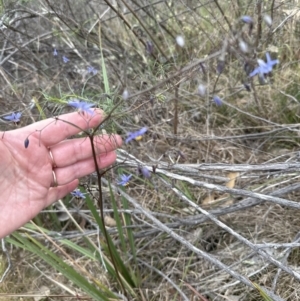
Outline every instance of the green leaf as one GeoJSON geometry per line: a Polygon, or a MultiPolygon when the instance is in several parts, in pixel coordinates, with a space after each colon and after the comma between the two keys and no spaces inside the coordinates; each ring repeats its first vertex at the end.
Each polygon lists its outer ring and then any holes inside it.
{"type": "Polygon", "coordinates": [[[93,285],[84,277],[67,264],[59,257],[51,251],[29,235],[26,239],[16,232],[11,235],[15,238],[14,239],[9,237],[5,239],[10,243],[14,245],[29,251],[37,255],[54,268],[75,284],[95,300],[104,301],[109,301],[109,298],[117,298],[114,294],[109,291],[109,289],[97,282],[97,285],[101,286],[101,289],[105,290],[105,293],[100,291],[93,285]]]}
{"type": "MultiPolygon", "coordinates": [[[[130,290],[131,294],[135,294],[132,288],[136,286],[130,275],[130,273],[124,264],[123,260],[119,255],[114,244],[113,243],[108,233],[108,242],[106,242],[110,244],[111,251],[114,258],[112,259],[115,260],[117,268],[122,280],[126,287],[130,290]]],[[[103,228],[103,224],[99,215],[92,201],[87,199],[86,198],[86,203],[88,207],[91,211],[102,233],[107,230],[103,228]]],[[[112,262],[106,259],[105,260],[107,267],[108,272],[115,278],[113,279],[117,279],[117,276],[113,266],[112,262]]],[[[102,247],[106,253],[107,254],[109,254],[109,252],[107,244],[102,243],[102,247]]]]}
{"type": "Polygon", "coordinates": [[[265,301],[275,301],[270,297],[266,294],[266,293],[258,284],[254,283],[253,284],[257,289],[262,297],[265,301]]]}
{"type": "Polygon", "coordinates": [[[114,219],[115,219],[118,231],[119,237],[121,244],[122,249],[125,254],[126,254],[126,246],[124,234],[121,221],[118,210],[114,195],[112,190],[111,187],[110,182],[109,184],[110,196],[111,202],[114,212],[114,219]]]}
{"type": "MultiPolygon", "coordinates": [[[[137,275],[134,274],[134,272],[132,272],[132,276],[135,277],[135,282],[137,283],[140,278],[139,275],[138,264],[137,260],[135,243],[134,238],[133,232],[131,227],[131,218],[130,214],[126,213],[124,213],[124,219],[127,231],[127,235],[130,247],[136,267],[137,267],[137,275]]],[[[129,209],[128,202],[126,198],[122,196],[122,201],[124,210],[129,209]]]]}

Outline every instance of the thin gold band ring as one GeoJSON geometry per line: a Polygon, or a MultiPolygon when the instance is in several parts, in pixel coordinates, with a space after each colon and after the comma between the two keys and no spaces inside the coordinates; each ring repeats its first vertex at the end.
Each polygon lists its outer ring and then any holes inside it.
{"type": "Polygon", "coordinates": [[[56,165],[51,149],[49,147],[48,152],[49,150],[49,155],[51,159],[52,163],[52,165],[55,169],[56,165]]]}
{"type": "Polygon", "coordinates": [[[53,183],[52,187],[57,187],[58,185],[57,178],[54,170],[52,170],[53,179],[53,183]]]}

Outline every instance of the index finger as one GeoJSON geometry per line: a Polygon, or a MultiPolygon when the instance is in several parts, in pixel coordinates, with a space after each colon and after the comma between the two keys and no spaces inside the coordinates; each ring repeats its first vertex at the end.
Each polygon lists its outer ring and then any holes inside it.
{"type": "Polygon", "coordinates": [[[32,136],[39,137],[40,141],[47,147],[56,144],[65,139],[82,131],[92,128],[96,127],[103,119],[104,114],[102,110],[96,108],[93,115],[87,114],[88,113],[77,112],[61,115],[57,117],[51,118],[26,126],[23,130],[28,135],[32,134],[32,136]]]}

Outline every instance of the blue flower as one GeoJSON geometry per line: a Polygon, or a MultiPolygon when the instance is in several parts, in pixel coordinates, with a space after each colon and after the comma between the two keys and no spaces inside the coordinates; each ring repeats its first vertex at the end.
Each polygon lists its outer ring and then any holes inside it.
{"type": "Polygon", "coordinates": [[[127,186],[129,181],[132,176],[131,174],[127,176],[128,175],[122,174],[117,182],[117,185],[122,186],[127,186]]]}
{"type": "Polygon", "coordinates": [[[252,77],[256,75],[257,74],[261,75],[266,74],[267,74],[273,69],[269,69],[271,68],[263,61],[264,60],[258,59],[258,62],[259,66],[252,71],[249,75],[249,77],[252,77]]]}
{"type": "Polygon", "coordinates": [[[130,141],[135,139],[136,140],[140,140],[142,135],[143,135],[147,132],[148,128],[147,127],[143,127],[143,128],[135,132],[131,132],[127,134],[128,137],[126,138],[125,143],[131,142],[130,141]]]}
{"type": "Polygon", "coordinates": [[[20,112],[14,113],[14,111],[11,115],[5,116],[4,115],[3,119],[14,122],[14,123],[18,123],[19,122],[22,115],[22,113],[20,112]]]}
{"type": "Polygon", "coordinates": [[[82,101],[82,102],[76,99],[73,99],[68,101],[68,105],[77,109],[81,112],[91,114],[89,115],[93,115],[94,113],[94,111],[90,109],[91,107],[95,106],[94,104],[85,102],[82,101]]]}
{"type": "Polygon", "coordinates": [[[213,100],[217,106],[221,106],[223,101],[222,100],[221,98],[216,95],[214,95],[213,98],[213,100]]]}
{"type": "Polygon", "coordinates": [[[70,62],[69,61],[69,59],[65,56],[62,57],[64,63],[70,62]]]}
{"type": "Polygon", "coordinates": [[[57,56],[58,54],[56,47],[53,51],[53,56],[57,56]]]}
{"type": "Polygon", "coordinates": [[[272,60],[269,53],[267,51],[266,56],[267,62],[266,62],[262,60],[258,59],[258,62],[259,66],[252,71],[249,75],[249,77],[252,77],[258,74],[262,75],[270,73],[272,70],[274,65],[279,64],[279,60],[278,59],[272,60]]]}
{"type": "Polygon", "coordinates": [[[150,41],[146,41],[146,51],[148,55],[151,55],[152,54],[154,50],[154,46],[152,42],[150,41]]]}
{"type": "Polygon", "coordinates": [[[94,73],[92,74],[95,75],[98,73],[98,70],[92,66],[88,66],[87,69],[88,74],[90,73],[94,73]]]}
{"type": "Polygon", "coordinates": [[[270,56],[269,52],[266,53],[267,63],[266,63],[270,69],[270,71],[272,71],[272,67],[277,64],[279,64],[279,60],[278,59],[272,60],[270,56]]]}
{"type": "Polygon", "coordinates": [[[139,174],[143,175],[145,178],[150,178],[151,176],[151,172],[144,166],[139,166],[138,169],[139,174]]]}
{"type": "Polygon", "coordinates": [[[78,199],[85,199],[86,197],[85,198],[85,193],[82,193],[79,189],[75,189],[75,190],[71,192],[71,195],[78,199]]]}
{"type": "Polygon", "coordinates": [[[246,15],[241,17],[242,22],[246,23],[247,24],[252,24],[253,23],[253,19],[249,16],[246,15]]]}

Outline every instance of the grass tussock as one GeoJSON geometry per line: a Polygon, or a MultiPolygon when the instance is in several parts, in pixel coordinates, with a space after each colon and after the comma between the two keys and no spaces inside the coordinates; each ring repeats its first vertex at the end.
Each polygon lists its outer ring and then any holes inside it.
{"type": "MultiPolygon", "coordinates": [[[[299,200],[299,52],[299,6],[297,1],[205,1],[88,1],[67,1],[34,0],[30,1],[4,1],[0,2],[1,22],[0,84],[2,89],[0,94],[1,118],[10,112],[23,111],[21,126],[74,110],[65,105],[72,97],[92,102],[110,117],[99,129],[99,133],[112,132],[124,136],[145,126],[149,130],[142,138],[123,145],[114,167],[102,174],[102,188],[94,174],[82,179],[80,189],[87,194],[88,200],[75,200],[67,196],[59,203],[45,209],[33,222],[5,240],[13,265],[1,286],[0,297],[9,300],[76,300],[83,298],[94,300],[120,300],[126,296],[130,300],[199,300],[203,301],[220,300],[240,301],[247,300],[299,300],[299,235],[298,230],[299,200]],[[248,76],[258,65],[258,59],[266,61],[266,53],[279,62],[262,78],[248,76]],[[133,175],[127,187],[116,187],[117,179],[122,174],[133,175]],[[104,212],[109,242],[97,217],[100,209],[104,212]],[[242,16],[250,16],[254,23],[240,21],[242,16]],[[144,177],[140,167],[145,167],[152,177],[144,177]],[[102,209],[96,206],[100,194],[103,201],[102,209]],[[221,103],[213,100],[216,95],[221,103]]],[[[16,126],[1,122],[1,130],[11,130],[16,126]]],[[[8,260],[1,256],[0,269],[3,273],[8,260]]]]}

